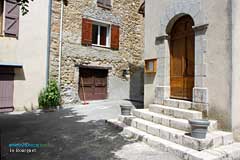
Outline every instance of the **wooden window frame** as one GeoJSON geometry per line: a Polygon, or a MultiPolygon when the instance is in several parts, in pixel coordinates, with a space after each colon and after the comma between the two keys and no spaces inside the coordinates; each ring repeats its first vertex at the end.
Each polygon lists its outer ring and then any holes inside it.
{"type": "Polygon", "coordinates": [[[92,46],[102,47],[109,48],[110,48],[111,41],[110,36],[111,38],[111,31],[110,33],[111,29],[111,25],[110,24],[106,24],[94,21],[93,20],[92,25],[97,25],[98,27],[97,43],[98,44],[93,44],[92,42],[92,46]],[[106,27],[107,28],[106,41],[106,45],[100,45],[100,37],[101,37],[100,33],[100,29],[101,25],[102,27],[106,27]]]}
{"type": "Polygon", "coordinates": [[[82,18],[82,35],[81,44],[84,46],[93,46],[115,50],[119,50],[120,32],[120,26],[109,23],[104,21],[100,21],[93,19],[82,18]],[[101,34],[99,31],[101,27],[102,26],[107,28],[106,35],[106,45],[100,45],[101,34]],[[95,29],[99,30],[98,31],[98,36],[95,36],[97,35],[92,32],[97,30],[93,30],[93,25],[96,25],[95,29]],[[97,38],[97,42],[96,44],[96,40],[97,38]],[[93,43],[94,41],[94,45],[93,43]]]}
{"type": "Polygon", "coordinates": [[[145,60],[145,62],[144,69],[145,73],[150,74],[158,72],[157,71],[157,59],[156,58],[154,59],[149,59],[145,60]],[[149,65],[152,61],[153,65],[153,69],[151,70],[147,69],[149,68],[149,65]]]}

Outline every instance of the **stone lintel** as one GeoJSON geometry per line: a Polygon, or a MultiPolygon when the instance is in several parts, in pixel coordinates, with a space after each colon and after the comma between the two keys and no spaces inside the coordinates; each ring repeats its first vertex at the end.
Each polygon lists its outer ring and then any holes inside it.
{"type": "Polygon", "coordinates": [[[208,27],[209,24],[202,24],[204,25],[200,25],[194,26],[192,27],[195,32],[197,32],[206,31],[208,27]]]}
{"type": "Polygon", "coordinates": [[[168,40],[170,37],[170,36],[166,34],[162,34],[164,35],[158,36],[156,38],[155,43],[156,45],[164,43],[164,40],[168,40]]]}

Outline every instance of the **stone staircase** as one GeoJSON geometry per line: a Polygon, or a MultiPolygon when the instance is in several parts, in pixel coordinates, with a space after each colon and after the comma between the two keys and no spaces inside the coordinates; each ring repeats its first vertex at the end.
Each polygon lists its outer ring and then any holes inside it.
{"type": "Polygon", "coordinates": [[[165,100],[163,105],[155,104],[151,104],[148,109],[137,109],[133,110],[131,116],[124,116],[120,115],[118,119],[108,120],[111,124],[117,125],[123,128],[122,134],[127,137],[139,139],[156,148],[173,153],[181,158],[185,160],[240,160],[240,143],[234,143],[233,134],[230,132],[219,131],[217,128],[217,121],[213,120],[210,120],[210,124],[206,139],[199,139],[193,138],[189,136],[190,126],[187,120],[194,119],[202,119],[203,117],[202,112],[192,110],[191,102],[180,100],[167,99],[169,100],[165,100]]]}

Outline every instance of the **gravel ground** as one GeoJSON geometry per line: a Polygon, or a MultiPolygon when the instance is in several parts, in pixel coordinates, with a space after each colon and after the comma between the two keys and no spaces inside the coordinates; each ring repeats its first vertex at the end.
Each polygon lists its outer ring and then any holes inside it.
{"type": "Polygon", "coordinates": [[[105,124],[105,119],[116,118],[120,112],[119,104],[123,101],[116,101],[112,102],[108,101],[101,101],[99,102],[94,102],[86,106],[79,105],[67,107],[58,111],[45,113],[41,112],[33,113],[22,113],[18,114],[14,113],[10,114],[4,114],[0,115],[1,143],[1,152],[2,160],[113,160],[117,159],[136,160],[162,160],[177,160],[177,158],[167,153],[156,150],[140,142],[125,139],[118,134],[122,131],[105,124]],[[13,143],[46,144],[45,147],[39,148],[32,153],[11,153],[9,149],[8,145],[13,143]]]}

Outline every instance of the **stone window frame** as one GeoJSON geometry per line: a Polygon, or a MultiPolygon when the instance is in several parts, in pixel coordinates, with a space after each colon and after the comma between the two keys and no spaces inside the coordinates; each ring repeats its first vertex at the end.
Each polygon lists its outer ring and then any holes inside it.
{"type": "Polygon", "coordinates": [[[154,102],[156,103],[163,104],[163,101],[170,98],[170,55],[169,44],[170,36],[169,34],[174,23],[181,17],[185,15],[189,15],[193,18],[194,24],[193,29],[195,33],[195,72],[194,83],[192,104],[192,108],[201,111],[206,112],[207,115],[208,109],[208,89],[206,85],[207,69],[206,61],[207,49],[206,41],[207,41],[206,33],[208,26],[207,20],[201,6],[201,0],[196,0],[191,2],[187,2],[174,3],[170,4],[167,8],[166,6],[165,15],[161,16],[160,23],[161,26],[160,35],[156,37],[155,42],[157,49],[158,66],[157,79],[157,85],[155,89],[155,97],[154,102]]]}
{"type": "Polygon", "coordinates": [[[102,0],[104,2],[102,3],[99,2],[101,0],[96,0],[97,2],[96,2],[98,7],[100,7],[104,9],[111,10],[112,8],[112,0],[109,0],[110,1],[110,5],[109,5],[105,2],[108,0],[102,0]]]}
{"type": "Polygon", "coordinates": [[[93,20],[92,25],[97,25],[98,27],[97,44],[94,44],[93,42],[93,38],[92,41],[92,46],[101,47],[110,48],[111,40],[111,25],[106,23],[95,21],[94,22],[93,20]],[[101,26],[106,27],[107,27],[106,41],[106,45],[100,45],[100,36],[101,38],[100,32],[100,28],[101,26]]]}

